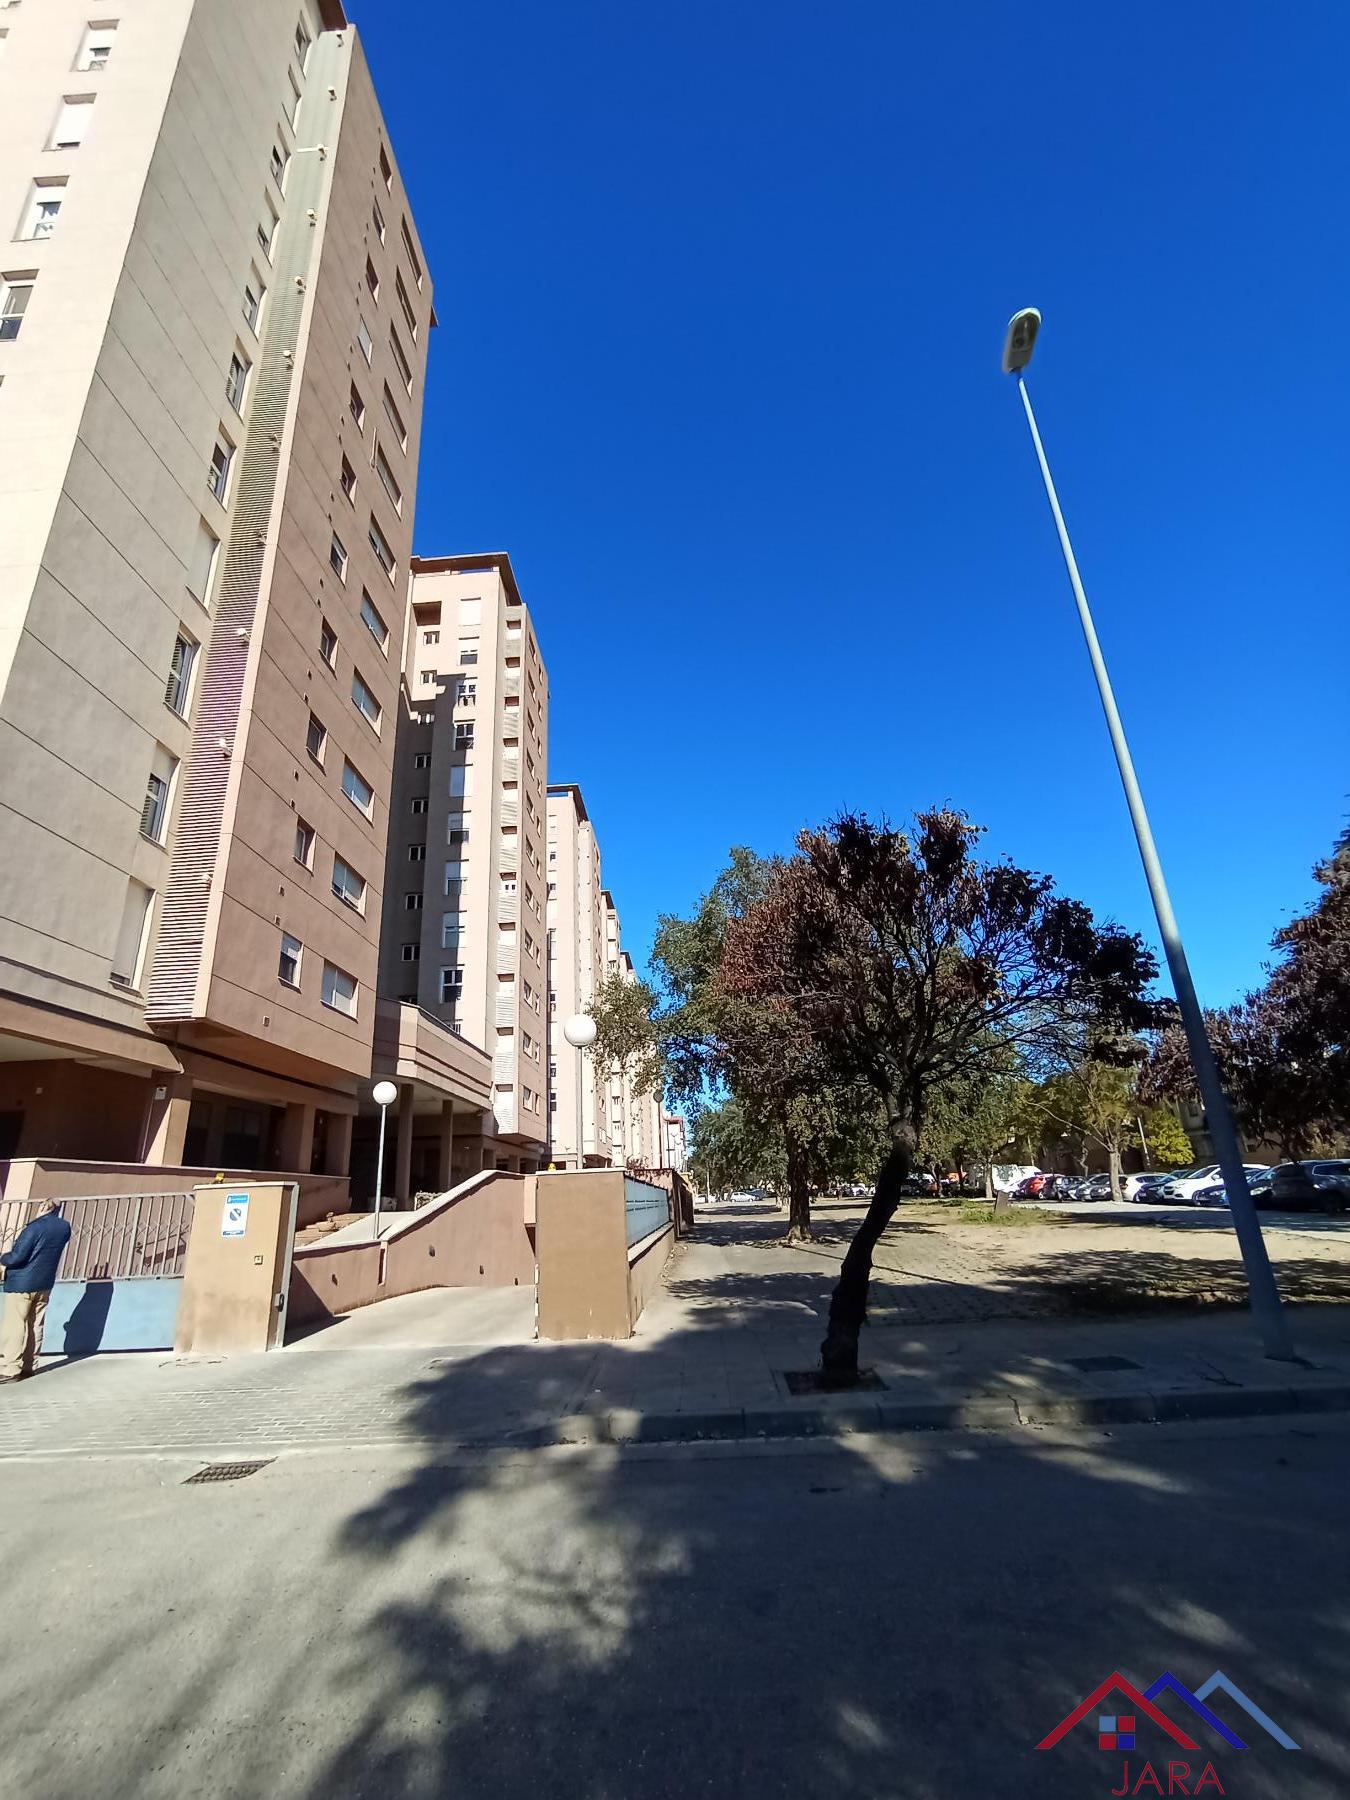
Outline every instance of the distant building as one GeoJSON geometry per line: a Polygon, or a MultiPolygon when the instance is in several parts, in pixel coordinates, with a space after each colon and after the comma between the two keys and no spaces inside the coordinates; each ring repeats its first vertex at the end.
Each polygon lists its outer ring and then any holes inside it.
{"type": "Polygon", "coordinates": [[[549,1161],[557,1167],[609,1166],[610,1134],[603,1073],[598,1078],[594,1055],[569,1045],[563,1031],[568,1019],[588,1012],[606,977],[605,916],[602,898],[600,850],[579,786],[555,785],[548,788],[547,813],[548,1080],[549,1161]],[[578,1144],[578,1104],[582,1135],[578,1144]]]}
{"type": "Polygon", "coordinates": [[[491,1057],[491,1109],[453,1143],[452,1170],[459,1177],[485,1167],[532,1173],[545,1161],[548,1135],[545,881],[548,684],[533,627],[506,554],[415,559],[399,724],[395,799],[390,836],[381,991],[485,1049],[491,1057]]]}
{"type": "Polygon", "coordinates": [[[665,1138],[665,1166],[684,1174],[688,1165],[688,1149],[686,1120],[679,1114],[664,1113],[662,1122],[665,1138]]]}

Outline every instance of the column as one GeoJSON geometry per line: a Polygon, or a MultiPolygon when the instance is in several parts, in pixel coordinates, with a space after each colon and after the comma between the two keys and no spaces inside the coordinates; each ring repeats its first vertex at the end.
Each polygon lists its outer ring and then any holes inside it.
{"type": "Polygon", "coordinates": [[[192,1079],[186,1074],[153,1076],[143,1140],[144,1148],[142,1160],[145,1165],[159,1167],[182,1167],[192,1096],[192,1079]]]}
{"type": "Polygon", "coordinates": [[[315,1108],[311,1104],[296,1103],[286,1105],[278,1140],[278,1167],[281,1172],[308,1174],[313,1151],[315,1124],[315,1108]]]}
{"type": "Polygon", "coordinates": [[[439,1191],[443,1193],[449,1190],[453,1184],[454,1111],[452,1101],[448,1099],[442,1102],[438,1175],[439,1191]]]}
{"type": "Polygon", "coordinates": [[[329,1113],[324,1173],[333,1176],[347,1176],[350,1172],[350,1167],[353,1121],[352,1113],[329,1113]]]}
{"type": "Polygon", "coordinates": [[[408,1207],[411,1199],[411,1168],[414,1122],[414,1086],[406,1083],[399,1087],[395,1178],[393,1186],[394,1197],[401,1207],[408,1207]]]}

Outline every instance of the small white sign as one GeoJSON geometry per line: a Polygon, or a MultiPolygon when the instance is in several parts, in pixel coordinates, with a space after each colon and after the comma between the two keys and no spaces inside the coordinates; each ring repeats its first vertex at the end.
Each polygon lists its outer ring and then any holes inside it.
{"type": "Polygon", "coordinates": [[[222,1238],[241,1238],[246,1235],[249,1204],[249,1196],[245,1194],[230,1194],[227,1199],[223,1210],[221,1232],[222,1238]]]}

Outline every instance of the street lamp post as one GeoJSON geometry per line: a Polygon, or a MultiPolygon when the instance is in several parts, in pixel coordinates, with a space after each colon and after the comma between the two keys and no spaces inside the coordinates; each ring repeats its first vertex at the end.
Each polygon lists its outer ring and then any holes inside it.
{"type": "Polygon", "coordinates": [[[576,1154],[578,1171],[584,1167],[584,1052],[596,1041],[597,1031],[594,1019],[584,1014],[577,1014],[567,1020],[563,1028],[566,1041],[576,1050],[577,1077],[576,1082],[576,1127],[577,1135],[576,1154]]]}
{"type": "Polygon", "coordinates": [[[380,1119],[377,1162],[377,1179],[374,1214],[374,1236],[378,1239],[380,1231],[384,1155],[387,1113],[388,1107],[398,1098],[398,1090],[395,1084],[389,1081],[381,1081],[374,1086],[371,1097],[380,1108],[380,1119]]]}
{"type": "Polygon", "coordinates": [[[1253,1317],[1269,1358],[1296,1360],[1287,1321],[1250,1191],[1232,1118],[1221,1083],[1114,694],[1030,400],[1024,374],[1032,355],[1042,319],[1037,309],[1024,309],[1010,320],[1003,355],[1003,372],[1015,375],[1070,580],[1152,899],[1207,1119],[1246,1270],[1253,1317]]]}

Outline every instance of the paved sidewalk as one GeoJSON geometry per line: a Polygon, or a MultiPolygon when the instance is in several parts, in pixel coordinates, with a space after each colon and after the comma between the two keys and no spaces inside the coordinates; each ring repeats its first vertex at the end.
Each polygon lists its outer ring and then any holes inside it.
{"type": "Polygon", "coordinates": [[[792,1395],[785,1377],[814,1369],[836,1263],[829,1257],[777,1245],[782,1220],[748,1215],[701,1225],[702,1237],[678,1247],[666,1280],[629,1344],[544,1344],[527,1340],[522,1297],[446,1290],[385,1303],[277,1354],[200,1360],[148,1355],[49,1363],[35,1380],[0,1392],[0,1456],[141,1454],[268,1455],[304,1447],[424,1443],[467,1446],[793,1436],[964,1425],[1013,1429],[1025,1426],[1350,1409],[1350,1308],[1300,1306],[1293,1321],[1304,1364],[1290,1366],[1264,1360],[1243,1311],[1090,1323],[1042,1317],[928,1324],[903,1316],[906,1285],[920,1304],[934,1290],[972,1285],[944,1249],[919,1276],[882,1278],[863,1345],[864,1361],[883,1385],[863,1393],[792,1395]]]}

